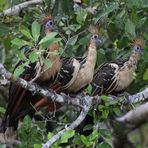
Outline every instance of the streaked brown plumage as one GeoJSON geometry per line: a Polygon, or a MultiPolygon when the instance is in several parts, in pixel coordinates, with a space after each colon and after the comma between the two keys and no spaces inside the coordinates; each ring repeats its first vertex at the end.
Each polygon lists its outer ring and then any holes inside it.
{"type": "MultiPolygon", "coordinates": [[[[19,119],[25,116],[28,112],[26,111],[30,108],[40,100],[37,95],[34,95],[30,92],[15,84],[11,83],[9,91],[9,100],[5,115],[4,115],[0,130],[0,133],[4,133],[8,131],[6,130],[9,129],[16,130],[18,126],[19,119]]],[[[54,81],[54,79],[56,75],[59,71],[61,67],[61,61],[59,57],[55,55],[51,55],[47,56],[44,52],[43,55],[45,54],[46,59],[48,59],[52,62],[52,66],[53,67],[49,68],[43,63],[38,61],[34,63],[30,63],[28,67],[26,67],[24,72],[18,77],[20,77],[28,81],[32,81],[34,79],[35,82],[41,85],[45,85],[46,83],[45,84],[46,81],[50,82],[54,81]]],[[[42,20],[42,24],[44,28],[44,31],[47,37],[48,36],[54,31],[54,26],[51,15],[42,20]]],[[[50,46],[46,51],[46,52],[51,51],[57,51],[59,47],[57,43],[54,43],[50,45],[50,46]]],[[[1,142],[5,142],[6,139],[2,139],[1,134],[0,136],[0,140],[1,142]]],[[[15,69],[16,68],[21,64],[24,62],[22,61],[21,61],[16,65],[15,69]]],[[[30,112],[30,116],[31,115],[34,113],[34,110],[32,110],[33,112],[30,112]]],[[[25,53],[28,54],[25,56],[28,56],[30,52],[25,53]]]]}
{"type": "Polygon", "coordinates": [[[130,85],[133,80],[133,73],[135,72],[137,63],[138,60],[140,55],[143,51],[142,47],[142,43],[140,39],[136,39],[134,42],[132,52],[128,60],[117,60],[103,64],[96,70],[92,83],[93,92],[91,93],[94,95],[111,94],[118,93],[123,91],[130,85]]]}

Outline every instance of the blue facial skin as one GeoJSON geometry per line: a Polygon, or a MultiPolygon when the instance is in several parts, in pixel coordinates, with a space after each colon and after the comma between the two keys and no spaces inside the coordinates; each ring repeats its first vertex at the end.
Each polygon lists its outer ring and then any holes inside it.
{"type": "Polygon", "coordinates": [[[98,35],[96,34],[95,34],[91,37],[91,41],[92,40],[98,44],[98,45],[102,46],[102,41],[98,35]]]}
{"type": "Polygon", "coordinates": [[[140,45],[134,45],[133,50],[137,53],[143,54],[144,50],[140,45]]]}
{"type": "Polygon", "coordinates": [[[55,29],[53,20],[49,20],[48,23],[47,21],[44,27],[45,30],[50,29],[50,30],[54,30],[55,29]]]}

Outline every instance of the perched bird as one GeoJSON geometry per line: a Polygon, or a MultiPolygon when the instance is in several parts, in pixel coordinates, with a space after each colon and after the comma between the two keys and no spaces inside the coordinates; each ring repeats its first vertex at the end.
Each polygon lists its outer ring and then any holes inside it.
{"type": "MultiPolygon", "coordinates": [[[[0,133],[4,133],[7,132],[8,129],[12,131],[17,129],[19,120],[25,116],[26,115],[26,111],[28,108],[32,108],[32,105],[30,104],[36,104],[34,103],[38,102],[38,96],[34,95],[29,91],[11,82],[9,92],[9,96],[8,105],[4,116],[2,122],[0,129],[0,133]]],[[[44,56],[44,58],[49,59],[52,63],[52,67],[50,68],[42,62],[40,61],[39,60],[33,63],[31,63],[26,67],[24,72],[19,76],[27,81],[31,81],[33,80],[37,83],[41,85],[45,85],[47,81],[53,81],[59,71],[61,67],[61,62],[60,58],[56,55],[48,55],[48,51],[53,51],[51,52],[57,51],[59,47],[58,44],[59,43],[52,43],[49,48],[45,50],[46,51],[42,53],[42,56],[44,56]]],[[[46,36],[50,36],[51,32],[55,31],[54,27],[54,23],[51,16],[45,16],[47,17],[43,18],[41,22],[42,22],[43,30],[45,32],[46,36]]],[[[20,65],[24,62],[23,61],[19,61],[16,66],[15,69],[20,65]]],[[[30,52],[28,52],[27,51],[26,56],[28,56],[30,52]]],[[[32,115],[35,112],[31,112],[32,115]]],[[[0,140],[1,142],[1,137],[0,140]]]]}
{"type": "Polygon", "coordinates": [[[88,49],[88,53],[86,57],[84,58],[76,58],[64,59],[63,62],[61,69],[59,73],[55,82],[59,87],[59,89],[57,86],[57,90],[60,89],[62,89],[59,91],[63,91],[66,93],[75,93],[79,92],[79,91],[90,83],[92,83],[91,82],[93,78],[94,70],[96,62],[96,58],[97,50],[96,52],[97,46],[98,45],[102,44],[101,43],[100,37],[96,34],[94,34],[91,36],[90,43],[88,49]]]}
{"type": "Polygon", "coordinates": [[[117,60],[110,62],[105,63],[100,66],[95,72],[93,80],[91,84],[92,86],[92,95],[112,94],[117,94],[123,91],[130,85],[133,80],[133,75],[136,69],[138,59],[143,52],[144,51],[142,47],[142,40],[137,38],[137,39],[134,40],[132,47],[132,52],[128,60],[117,60]]]}

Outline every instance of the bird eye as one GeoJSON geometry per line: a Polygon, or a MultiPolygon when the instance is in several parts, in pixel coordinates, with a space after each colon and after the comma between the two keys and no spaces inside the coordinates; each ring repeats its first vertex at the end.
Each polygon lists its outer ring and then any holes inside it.
{"type": "Polygon", "coordinates": [[[137,47],[137,50],[140,50],[140,47],[137,47]]]}
{"type": "Polygon", "coordinates": [[[49,25],[53,25],[53,22],[52,21],[48,22],[51,24],[49,25]]]}
{"type": "Polygon", "coordinates": [[[53,27],[53,22],[54,21],[50,20],[46,23],[45,28],[47,29],[48,28],[53,27]]]}
{"type": "Polygon", "coordinates": [[[94,35],[94,39],[97,39],[99,37],[96,35],[94,35]]]}

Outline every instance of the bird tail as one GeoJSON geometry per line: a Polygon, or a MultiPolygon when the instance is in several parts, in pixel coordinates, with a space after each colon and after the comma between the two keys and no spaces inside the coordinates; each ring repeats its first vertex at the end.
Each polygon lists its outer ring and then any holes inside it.
{"type": "Polygon", "coordinates": [[[15,121],[11,118],[5,114],[5,115],[1,123],[0,130],[0,143],[9,143],[15,140],[16,136],[16,131],[18,124],[18,120],[15,121]]]}

